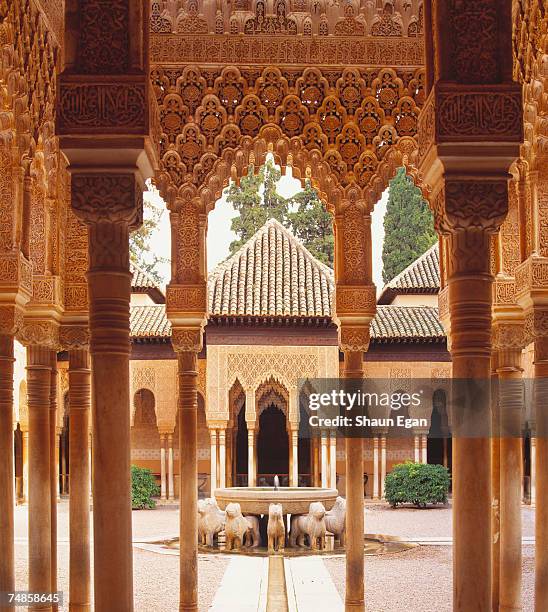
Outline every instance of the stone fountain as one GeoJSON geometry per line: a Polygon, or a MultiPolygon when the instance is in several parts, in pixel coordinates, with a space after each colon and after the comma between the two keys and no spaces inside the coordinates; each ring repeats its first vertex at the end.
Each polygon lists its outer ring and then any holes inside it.
{"type": "Polygon", "coordinates": [[[338,493],[337,489],[313,487],[228,487],[214,490],[214,496],[220,509],[224,511],[229,503],[239,503],[244,514],[261,515],[267,515],[271,503],[282,504],[284,514],[308,514],[310,504],[314,502],[321,502],[328,511],[334,506],[338,493]]]}

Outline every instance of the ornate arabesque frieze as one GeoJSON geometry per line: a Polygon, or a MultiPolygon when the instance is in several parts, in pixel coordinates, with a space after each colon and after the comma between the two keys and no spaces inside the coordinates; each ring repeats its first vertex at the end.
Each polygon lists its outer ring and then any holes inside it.
{"type": "Polygon", "coordinates": [[[118,79],[114,81],[95,81],[78,76],[70,78],[65,77],[61,80],[59,107],[58,127],[61,134],[68,133],[89,132],[89,130],[110,131],[143,134],[147,128],[145,122],[147,114],[146,109],[148,102],[145,85],[142,79],[118,79]]]}
{"type": "Polygon", "coordinates": [[[150,15],[150,28],[153,33],[202,34],[241,34],[247,36],[270,35],[274,36],[299,35],[306,37],[348,36],[417,37],[423,34],[423,0],[386,0],[382,3],[366,2],[358,0],[236,0],[232,2],[216,2],[212,0],[152,0],[150,15]]]}
{"type": "Polygon", "coordinates": [[[419,111],[424,99],[424,70],[356,69],[333,70],[310,68],[302,70],[281,69],[273,66],[262,69],[230,66],[223,69],[208,69],[193,65],[173,69],[157,67],[152,70],[152,79],[158,99],[162,132],[162,169],[176,186],[192,184],[199,188],[212,170],[216,161],[229,150],[238,150],[246,139],[253,139],[266,130],[275,131],[287,139],[298,138],[304,149],[318,155],[343,187],[355,184],[362,190],[377,172],[385,154],[403,137],[411,138],[416,134],[419,111]]]}
{"type": "Polygon", "coordinates": [[[255,64],[264,65],[275,64],[302,66],[377,66],[381,65],[394,66],[421,66],[424,62],[424,44],[422,38],[355,38],[351,37],[307,38],[291,36],[263,36],[255,38],[245,38],[228,35],[177,35],[171,36],[152,34],[150,46],[151,63],[164,65],[194,63],[206,64],[235,65],[255,64]]]}

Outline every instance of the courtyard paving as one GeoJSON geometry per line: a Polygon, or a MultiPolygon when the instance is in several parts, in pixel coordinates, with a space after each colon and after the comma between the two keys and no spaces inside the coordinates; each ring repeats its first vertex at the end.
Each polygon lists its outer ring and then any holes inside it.
{"type": "MultiPolygon", "coordinates": [[[[436,541],[437,545],[425,545],[402,553],[365,557],[367,612],[395,612],[404,609],[408,612],[451,612],[451,509],[447,507],[422,510],[410,508],[391,509],[384,504],[367,504],[365,514],[365,533],[386,534],[416,541],[436,541]]],[[[216,612],[241,612],[242,608],[234,599],[250,578],[264,575],[263,559],[257,558],[249,559],[250,567],[242,574],[241,557],[220,555],[199,555],[199,590],[200,612],[212,609],[216,612]],[[241,575],[241,582],[236,591],[230,586],[229,576],[241,575]]],[[[295,578],[295,599],[296,611],[334,612],[343,609],[345,564],[342,556],[316,558],[300,558],[297,564],[290,564],[295,578]],[[312,597],[314,590],[299,588],[297,576],[309,576],[312,581],[314,572],[320,576],[318,598],[312,597]]],[[[175,612],[178,608],[179,556],[159,554],[135,546],[134,551],[134,587],[136,612],[175,612]]],[[[166,506],[154,510],[133,512],[133,538],[135,543],[178,534],[178,507],[166,506]]],[[[533,610],[534,570],[534,508],[523,507],[523,610],[533,610]]],[[[68,611],[68,502],[64,499],[58,506],[58,547],[59,589],[65,592],[65,604],[59,610],[68,611]]],[[[15,513],[16,541],[16,577],[18,590],[27,590],[28,549],[27,544],[27,506],[19,506],[15,513]]],[[[257,610],[261,609],[259,602],[264,596],[263,589],[257,589],[257,610]]]]}

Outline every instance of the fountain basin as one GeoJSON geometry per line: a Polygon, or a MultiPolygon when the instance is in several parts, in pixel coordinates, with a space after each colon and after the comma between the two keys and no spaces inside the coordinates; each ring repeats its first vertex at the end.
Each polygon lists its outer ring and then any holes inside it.
{"type": "Polygon", "coordinates": [[[239,503],[243,514],[267,514],[270,503],[278,503],[282,505],[284,514],[305,514],[309,512],[310,502],[322,502],[327,511],[331,509],[335,503],[338,493],[337,489],[314,487],[280,487],[276,490],[272,487],[230,487],[215,489],[214,496],[219,507],[224,511],[229,503],[235,502],[239,503]]]}

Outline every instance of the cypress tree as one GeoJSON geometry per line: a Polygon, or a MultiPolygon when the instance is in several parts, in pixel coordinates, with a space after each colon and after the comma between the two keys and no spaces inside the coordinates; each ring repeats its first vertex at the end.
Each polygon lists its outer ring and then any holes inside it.
{"type": "Polygon", "coordinates": [[[383,264],[383,279],[386,284],[432,246],[437,239],[437,235],[434,229],[433,217],[427,202],[423,199],[420,191],[406,174],[404,168],[400,168],[389,186],[389,197],[384,222],[385,235],[382,254],[383,264]]]}

